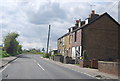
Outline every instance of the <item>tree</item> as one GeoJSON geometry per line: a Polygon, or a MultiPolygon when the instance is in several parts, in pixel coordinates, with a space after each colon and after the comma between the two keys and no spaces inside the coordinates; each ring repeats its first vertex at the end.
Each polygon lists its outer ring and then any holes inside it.
{"type": "Polygon", "coordinates": [[[19,46],[19,42],[15,39],[20,35],[15,32],[11,32],[13,33],[8,33],[7,37],[6,35],[5,37],[3,43],[4,41],[4,50],[11,55],[16,55],[18,52],[19,51],[21,50],[21,46],[19,46]]]}
{"type": "Polygon", "coordinates": [[[18,53],[21,54],[22,52],[22,45],[18,45],[18,53]]]}

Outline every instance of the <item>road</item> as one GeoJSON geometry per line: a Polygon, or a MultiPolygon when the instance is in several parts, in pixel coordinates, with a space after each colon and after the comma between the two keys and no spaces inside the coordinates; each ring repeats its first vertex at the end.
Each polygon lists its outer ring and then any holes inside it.
{"type": "Polygon", "coordinates": [[[30,54],[29,55],[25,54],[23,55],[22,55],[18,58],[5,67],[2,72],[2,78],[5,79],[96,79],[95,81],[97,81],[97,79],[96,78],[88,76],[84,74],[82,74],[79,72],[77,72],[67,68],[54,63],[54,62],[40,58],[41,57],[40,55],[36,55],[30,54]]]}

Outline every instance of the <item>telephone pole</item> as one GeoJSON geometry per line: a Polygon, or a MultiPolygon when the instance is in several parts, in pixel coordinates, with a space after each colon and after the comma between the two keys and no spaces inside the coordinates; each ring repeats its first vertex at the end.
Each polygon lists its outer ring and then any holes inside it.
{"type": "Polygon", "coordinates": [[[47,52],[46,53],[47,57],[49,57],[48,53],[49,45],[50,33],[50,29],[51,25],[49,25],[48,35],[47,44],[47,52]]]}

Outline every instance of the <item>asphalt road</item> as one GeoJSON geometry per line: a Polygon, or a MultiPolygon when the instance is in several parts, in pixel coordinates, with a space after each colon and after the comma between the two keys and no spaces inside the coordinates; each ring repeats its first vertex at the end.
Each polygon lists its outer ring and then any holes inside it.
{"type": "Polygon", "coordinates": [[[41,56],[39,55],[31,55],[33,54],[26,55],[28,54],[24,55],[26,54],[23,55],[12,62],[3,69],[2,74],[2,78],[5,79],[96,79],[96,81],[97,81],[97,79],[86,75],[84,74],[82,74],[79,72],[74,71],[59,65],[52,62],[44,59],[39,57],[41,56]]]}

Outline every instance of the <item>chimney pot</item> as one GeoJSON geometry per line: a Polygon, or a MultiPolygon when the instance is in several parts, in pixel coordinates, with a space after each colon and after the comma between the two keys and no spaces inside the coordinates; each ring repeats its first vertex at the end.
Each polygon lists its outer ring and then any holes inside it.
{"type": "Polygon", "coordinates": [[[93,9],[91,14],[95,14],[95,11],[93,9]]]}
{"type": "Polygon", "coordinates": [[[76,24],[79,24],[79,20],[76,20],[76,24]]]}

